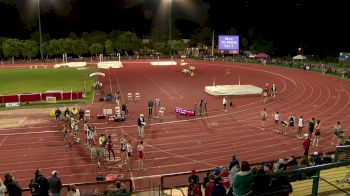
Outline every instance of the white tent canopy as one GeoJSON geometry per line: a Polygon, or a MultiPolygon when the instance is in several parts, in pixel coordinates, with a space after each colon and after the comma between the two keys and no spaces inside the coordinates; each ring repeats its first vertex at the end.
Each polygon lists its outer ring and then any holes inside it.
{"type": "Polygon", "coordinates": [[[298,56],[294,56],[293,59],[294,60],[302,60],[306,59],[306,57],[302,55],[296,55],[298,56]]]}
{"type": "Polygon", "coordinates": [[[101,72],[96,72],[91,74],[90,73],[89,77],[98,76],[103,76],[104,78],[105,74],[101,72]]]}

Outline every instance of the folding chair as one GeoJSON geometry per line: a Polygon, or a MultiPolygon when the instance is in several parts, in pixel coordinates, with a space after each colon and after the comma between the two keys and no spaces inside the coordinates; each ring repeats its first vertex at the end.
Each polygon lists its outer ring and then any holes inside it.
{"type": "Polygon", "coordinates": [[[90,114],[91,116],[90,111],[91,110],[85,110],[85,119],[89,118],[88,119],[90,120],[90,114]]]}
{"type": "Polygon", "coordinates": [[[135,93],[135,101],[138,100],[140,100],[140,93],[135,93]]]}
{"type": "Polygon", "coordinates": [[[128,96],[128,100],[133,100],[133,98],[132,93],[128,93],[127,96],[128,96]]]}

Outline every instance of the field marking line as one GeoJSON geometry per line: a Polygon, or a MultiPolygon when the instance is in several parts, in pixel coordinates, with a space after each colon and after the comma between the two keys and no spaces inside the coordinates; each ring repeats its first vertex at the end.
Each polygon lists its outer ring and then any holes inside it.
{"type": "Polygon", "coordinates": [[[172,99],[174,99],[174,95],[173,97],[169,92],[159,85],[156,81],[149,77],[146,78],[149,80],[157,87],[164,93],[172,99]]]}
{"type": "Polygon", "coordinates": [[[110,67],[108,70],[109,79],[110,87],[110,88],[111,91],[109,92],[113,94],[112,85],[111,76],[110,71],[110,67]]]}
{"type": "Polygon", "coordinates": [[[36,134],[51,133],[58,133],[61,131],[40,131],[36,132],[28,132],[12,133],[4,134],[0,134],[0,136],[8,136],[23,135],[36,134]]]}
{"type": "Polygon", "coordinates": [[[7,137],[6,135],[0,144],[1,147],[2,145],[8,136],[7,137]]]}

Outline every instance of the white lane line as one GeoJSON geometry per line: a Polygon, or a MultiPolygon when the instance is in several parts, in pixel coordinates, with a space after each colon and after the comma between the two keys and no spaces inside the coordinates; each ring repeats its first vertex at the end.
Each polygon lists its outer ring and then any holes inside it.
{"type": "Polygon", "coordinates": [[[5,141],[8,136],[5,136],[1,143],[0,144],[1,147],[2,145],[5,141]]]}
{"type": "Polygon", "coordinates": [[[16,133],[0,134],[0,136],[8,136],[23,135],[37,134],[52,133],[58,133],[61,131],[39,131],[37,132],[26,132],[16,133]]]}

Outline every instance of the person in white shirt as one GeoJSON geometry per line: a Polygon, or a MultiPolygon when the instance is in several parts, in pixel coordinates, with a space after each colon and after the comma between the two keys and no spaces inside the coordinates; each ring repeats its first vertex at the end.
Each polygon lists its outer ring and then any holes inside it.
{"type": "Polygon", "coordinates": [[[227,112],[227,97],[226,95],[223,99],[224,112],[227,112]]]}
{"type": "Polygon", "coordinates": [[[298,120],[298,133],[297,138],[302,138],[301,135],[303,130],[304,124],[303,116],[300,116],[298,120]]]}
{"type": "Polygon", "coordinates": [[[138,131],[141,138],[143,139],[144,135],[144,128],[146,124],[145,119],[143,114],[140,114],[140,115],[137,122],[138,126],[138,131]]]}
{"type": "Polygon", "coordinates": [[[274,123],[274,128],[273,126],[274,131],[279,132],[279,119],[280,121],[279,116],[280,115],[278,111],[273,115],[274,123]]]}
{"type": "Polygon", "coordinates": [[[3,182],[0,176],[0,196],[4,196],[6,191],[7,191],[6,188],[6,187],[3,182]]]}

